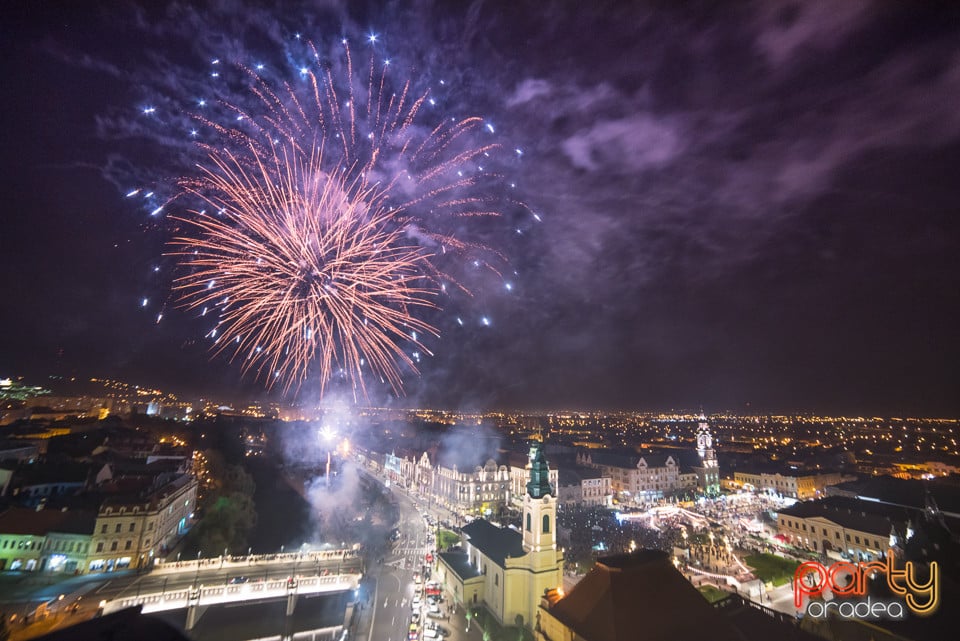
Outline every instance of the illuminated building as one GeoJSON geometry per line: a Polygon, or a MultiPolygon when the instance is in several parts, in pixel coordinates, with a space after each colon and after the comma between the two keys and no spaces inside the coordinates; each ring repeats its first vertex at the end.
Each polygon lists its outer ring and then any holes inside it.
{"type": "Polygon", "coordinates": [[[826,486],[836,485],[845,479],[839,472],[812,472],[792,470],[782,466],[771,465],[764,469],[754,467],[752,471],[735,471],[734,476],[734,481],[737,486],[747,489],[769,492],[783,496],[802,500],[824,496],[826,486]]]}
{"type": "Polygon", "coordinates": [[[682,488],[679,464],[673,456],[664,454],[620,455],[614,453],[590,452],[578,455],[577,460],[578,465],[599,469],[603,475],[610,478],[612,491],[616,494],[621,502],[634,502],[639,503],[657,500],[673,493],[682,488]]]}
{"type": "Polygon", "coordinates": [[[481,513],[489,514],[510,502],[510,492],[509,473],[506,466],[499,465],[492,459],[488,459],[482,466],[478,465],[462,470],[455,463],[450,467],[438,464],[433,475],[433,496],[436,501],[454,511],[481,513]]]}
{"type": "Polygon", "coordinates": [[[12,507],[0,514],[0,571],[5,570],[63,572],[83,572],[85,559],[89,550],[95,515],[89,512],[34,509],[12,507]]]}
{"type": "Polygon", "coordinates": [[[891,529],[903,530],[908,517],[904,509],[845,497],[829,497],[822,500],[801,502],[778,512],[777,523],[779,536],[797,547],[823,553],[830,559],[872,560],[883,557],[886,553],[891,529]]]}
{"type": "Polygon", "coordinates": [[[156,490],[138,494],[110,496],[100,506],[93,535],[93,543],[86,568],[91,572],[148,566],[154,558],[164,556],[192,525],[193,512],[195,508],[198,484],[195,478],[185,473],[156,490]]]}
{"type": "Polygon", "coordinates": [[[556,545],[556,517],[557,499],[549,481],[549,468],[539,442],[532,445],[520,532],[511,527],[500,527],[482,519],[475,520],[463,527],[463,552],[447,552],[439,554],[438,576],[444,582],[445,590],[457,604],[466,607],[482,604],[503,624],[515,625],[518,621],[524,626],[531,627],[542,595],[548,590],[562,585],[562,553],[556,545]]]}

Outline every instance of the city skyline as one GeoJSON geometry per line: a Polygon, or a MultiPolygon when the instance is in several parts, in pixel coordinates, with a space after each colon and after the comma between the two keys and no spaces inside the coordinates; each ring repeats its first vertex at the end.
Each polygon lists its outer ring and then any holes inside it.
{"type": "MultiPolygon", "coordinates": [[[[209,323],[172,305],[171,228],[127,197],[147,169],[168,168],[155,185],[178,179],[177,152],[191,132],[164,127],[173,105],[148,100],[192,90],[215,58],[226,67],[253,63],[255,55],[280,68],[298,33],[322,42],[346,33],[377,35],[375,54],[414,74],[437,98],[442,116],[480,115],[494,141],[515,155],[503,173],[537,219],[505,220],[480,232],[507,260],[500,276],[472,287],[472,297],[449,301],[433,321],[441,331],[399,400],[378,388],[366,404],[480,410],[705,408],[747,414],[814,412],[878,416],[955,416],[960,410],[960,341],[954,323],[960,309],[960,262],[954,169],[960,157],[960,120],[951,106],[960,95],[960,43],[953,9],[850,4],[834,12],[807,5],[761,3],[707,13],[612,3],[604,9],[478,6],[467,14],[424,4],[415,9],[299,6],[281,14],[251,5],[243,15],[179,4],[92,10],[66,4],[6,8],[5,73],[12,87],[0,104],[15,128],[3,150],[3,200],[8,206],[0,247],[9,313],[0,322],[0,376],[24,374],[30,384],[44,385],[45,375],[115,378],[185,394],[288,402],[209,353],[209,323]]],[[[296,401],[308,405],[319,400],[319,384],[304,387],[296,401]]],[[[335,388],[325,402],[349,396],[335,388]]]]}

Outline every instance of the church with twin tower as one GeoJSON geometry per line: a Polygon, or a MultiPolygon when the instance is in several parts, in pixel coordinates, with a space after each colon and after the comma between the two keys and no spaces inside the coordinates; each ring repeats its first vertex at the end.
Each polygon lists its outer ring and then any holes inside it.
{"type": "Polygon", "coordinates": [[[542,598],[547,590],[554,590],[562,586],[562,553],[556,545],[556,520],[557,506],[556,489],[550,486],[549,469],[541,443],[534,443],[530,450],[526,491],[523,498],[523,509],[520,531],[513,527],[500,527],[480,518],[462,527],[463,551],[443,552],[438,555],[438,572],[448,595],[458,604],[467,608],[482,604],[503,624],[531,627],[542,598]]]}

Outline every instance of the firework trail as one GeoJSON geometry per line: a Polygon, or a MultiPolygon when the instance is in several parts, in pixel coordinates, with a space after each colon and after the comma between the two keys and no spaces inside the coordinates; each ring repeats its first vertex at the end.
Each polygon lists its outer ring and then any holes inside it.
{"type": "Polygon", "coordinates": [[[388,74],[389,60],[377,67],[372,51],[368,68],[357,74],[348,43],[341,42],[346,67],[344,92],[313,43],[306,43],[317,65],[300,68],[300,82],[269,83],[255,68],[239,67],[254,97],[254,110],[223,101],[219,105],[230,120],[195,113],[197,124],[215,132],[218,143],[198,142],[208,156],[196,176],[181,180],[182,192],[198,198],[206,207],[177,218],[183,231],[171,243],[184,272],[173,284],[182,306],[194,310],[218,309],[219,321],[210,333],[216,354],[224,354],[271,387],[279,383],[284,392],[301,387],[314,367],[322,393],[334,375],[348,379],[355,397],[366,395],[365,371],[402,393],[404,371],[415,371],[421,353],[430,354],[420,337],[439,333],[417,314],[438,306],[438,295],[449,286],[464,288],[443,270],[439,259],[448,253],[493,268],[483,255],[501,256],[486,247],[457,237],[458,220],[499,215],[493,197],[477,189],[491,173],[480,164],[497,145],[474,145],[470,133],[486,125],[481,118],[445,119],[430,129],[417,123],[421,108],[432,101],[428,92],[414,95],[409,79],[395,88],[388,74]]]}

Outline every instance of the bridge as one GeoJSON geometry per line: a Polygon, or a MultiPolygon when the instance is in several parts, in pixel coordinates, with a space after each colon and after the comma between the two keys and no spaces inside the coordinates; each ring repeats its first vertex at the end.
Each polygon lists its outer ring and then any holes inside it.
{"type": "Polygon", "coordinates": [[[345,568],[356,568],[357,572],[361,571],[362,561],[358,551],[351,549],[338,549],[325,551],[291,552],[278,554],[237,556],[230,555],[179,561],[163,561],[158,559],[151,568],[150,576],[180,574],[219,569],[228,570],[245,570],[251,567],[276,567],[287,565],[298,567],[309,567],[315,564],[318,569],[345,568]]]}
{"type": "Polygon", "coordinates": [[[362,574],[339,574],[335,575],[304,577],[292,577],[285,579],[213,586],[200,586],[156,593],[146,593],[131,597],[125,597],[101,602],[101,613],[107,614],[138,605],[142,606],[142,613],[150,613],[187,608],[185,629],[190,630],[194,627],[205,609],[210,606],[247,601],[258,601],[283,598],[287,599],[286,616],[293,614],[299,596],[340,593],[358,589],[362,574]]]}
{"type": "Polygon", "coordinates": [[[182,609],[187,609],[185,629],[192,630],[205,610],[211,606],[257,601],[287,599],[286,612],[288,617],[294,613],[298,596],[343,593],[357,589],[362,578],[362,559],[351,549],[320,552],[298,553],[252,557],[220,557],[182,562],[158,563],[149,575],[153,590],[148,584],[138,585],[137,595],[123,594],[100,602],[100,613],[106,614],[141,605],[143,614],[182,609]],[[264,571],[263,578],[254,579],[244,576],[242,581],[230,582],[224,575],[255,574],[264,571]]]}

